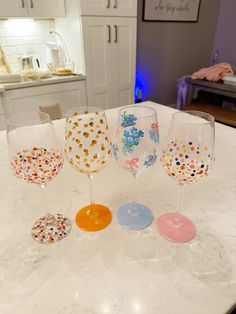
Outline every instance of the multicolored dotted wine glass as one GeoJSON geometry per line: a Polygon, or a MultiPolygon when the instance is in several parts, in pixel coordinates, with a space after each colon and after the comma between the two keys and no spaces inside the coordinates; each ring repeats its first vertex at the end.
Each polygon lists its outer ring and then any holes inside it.
{"type": "Polygon", "coordinates": [[[65,141],[66,139],[65,151],[66,157],[71,166],[75,169],[83,173],[87,174],[90,184],[90,191],[91,203],[79,210],[76,216],[76,223],[78,227],[86,231],[97,231],[103,229],[109,225],[112,219],[112,215],[110,209],[103,205],[95,203],[92,183],[93,175],[104,168],[108,162],[111,154],[111,144],[108,132],[108,127],[105,113],[101,108],[93,107],[78,107],[70,110],[67,114],[65,141]]]}
{"type": "Polygon", "coordinates": [[[191,220],[180,213],[182,202],[183,189],[186,184],[193,183],[197,181],[201,178],[208,175],[212,167],[214,159],[215,134],[214,117],[206,113],[197,111],[174,112],[167,137],[163,142],[161,158],[161,163],[166,173],[178,183],[179,187],[179,201],[177,207],[177,211],[173,213],[167,213],[162,215],[158,218],[156,223],[159,233],[168,240],[181,243],[189,241],[196,235],[196,230],[195,226],[191,220]]]}
{"type": "Polygon", "coordinates": [[[135,201],[136,197],[135,198],[136,183],[138,175],[146,169],[152,166],[157,161],[157,150],[159,142],[159,138],[157,116],[155,110],[146,106],[137,105],[139,106],[128,106],[123,108],[119,111],[115,137],[114,154],[116,158],[122,166],[122,167],[132,173],[134,179],[133,198],[131,203],[125,204],[118,209],[116,216],[119,223],[128,229],[135,230],[140,230],[145,228],[151,224],[153,217],[151,210],[146,206],[135,201]]]}
{"type": "Polygon", "coordinates": [[[62,239],[68,235],[71,229],[71,223],[69,218],[59,213],[55,214],[50,213],[45,192],[46,185],[59,173],[63,166],[64,161],[62,151],[49,116],[48,114],[36,111],[32,112],[26,112],[13,115],[7,120],[7,134],[9,151],[10,165],[12,170],[16,177],[21,179],[29,183],[38,185],[43,192],[45,207],[47,207],[47,214],[36,221],[33,225],[31,232],[33,238],[40,243],[53,243],[62,239]]]}

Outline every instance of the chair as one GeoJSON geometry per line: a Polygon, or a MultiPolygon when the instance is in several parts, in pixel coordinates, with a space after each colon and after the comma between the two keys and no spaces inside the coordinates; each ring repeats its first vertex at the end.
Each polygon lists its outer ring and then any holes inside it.
{"type": "Polygon", "coordinates": [[[57,104],[41,105],[39,106],[39,110],[42,112],[46,113],[50,116],[51,120],[53,120],[60,119],[61,117],[61,112],[59,103],[55,103],[57,104]]]}

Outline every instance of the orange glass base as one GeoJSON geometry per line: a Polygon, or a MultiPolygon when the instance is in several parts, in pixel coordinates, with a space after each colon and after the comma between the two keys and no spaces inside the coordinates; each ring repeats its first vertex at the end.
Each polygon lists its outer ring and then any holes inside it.
{"type": "Polygon", "coordinates": [[[83,230],[92,232],[101,230],[107,227],[110,223],[112,219],[112,215],[110,210],[108,208],[103,205],[99,204],[93,204],[93,212],[91,209],[91,205],[88,205],[79,210],[79,212],[77,213],[75,221],[76,221],[77,226],[83,230]]]}

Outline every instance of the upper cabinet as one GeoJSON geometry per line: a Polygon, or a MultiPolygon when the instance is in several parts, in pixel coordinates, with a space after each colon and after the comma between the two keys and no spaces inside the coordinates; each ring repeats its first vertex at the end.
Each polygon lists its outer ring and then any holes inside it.
{"type": "Polygon", "coordinates": [[[81,10],[81,15],[84,16],[89,16],[93,15],[100,16],[125,16],[136,17],[137,15],[137,0],[80,0],[81,10]]]}
{"type": "Polygon", "coordinates": [[[60,17],[65,16],[65,5],[64,0],[49,0],[51,1],[45,0],[0,0],[0,17],[24,17],[43,18],[47,18],[60,17]]]}
{"type": "Polygon", "coordinates": [[[0,17],[23,17],[28,16],[28,12],[27,5],[25,1],[26,0],[0,0],[0,17]]]}
{"type": "Polygon", "coordinates": [[[63,0],[27,0],[28,6],[29,15],[33,17],[38,17],[38,18],[42,17],[44,18],[57,17],[61,17],[65,16],[65,4],[63,0]]]}

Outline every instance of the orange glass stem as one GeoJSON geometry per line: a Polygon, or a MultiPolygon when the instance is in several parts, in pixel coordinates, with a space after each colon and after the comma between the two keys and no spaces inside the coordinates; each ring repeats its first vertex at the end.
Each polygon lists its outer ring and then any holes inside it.
{"type": "Polygon", "coordinates": [[[88,214],[90,217],[91,218],[96,218],[99,214],[97,209],[95,205],[94,189],[93,186],[93,176],[90,174],[88,174],[89,181],[90,185],[90,201],[91,207],[90,205],[90,210],[88,210],[88,214]]]}

